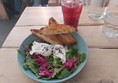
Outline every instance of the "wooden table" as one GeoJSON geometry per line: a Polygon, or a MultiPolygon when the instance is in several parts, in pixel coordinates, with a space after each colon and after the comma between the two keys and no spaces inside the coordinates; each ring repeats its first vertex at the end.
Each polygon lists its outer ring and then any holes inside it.
{"type": "MultiPolygon", "coordinates": [[[[114,39],[106,38],[102,32],[102,26],[103,22],[102,20],[96,21],[91,19],[87,17],[87,13],[89,9],[89,7],[84,7],[82,13],[80,20],[80,25],[82,26],[78,26],[78,34],[82,35],[82,36],[85,40],[89,48],[89,54],[88,61],[83,70],[77,75],[71,79],[63,83],[100,83],[101,80],[111,80],[115,83],[118,83],[118,59],[118,38],[114,39]]],[[[0,55],[1,53],[0,60],[0,83],[37,83],[26,76],[21,72],[18,66],[17,61],[17,50],[20,45],[25,38],[29,35],[31,34],[30,29],[35,28],[37,28],[36,29],[48,24],[48,20],[50,17],[51,16],[55,17],[58,22],[63,23],[62,15],[61,11],[61,8],[59,7],[42,7],[44,8],[36,7],[27,7],[21,16],[13,29],[8,36],[0,50],[0,55]]]]}
{"type": "MultiPolygon", "coordinates": [[[[59,23],[63,23],[63,17],[60,5],[59,7],[46,7],[48,8],[42,7],[44,8],[35,7],[29,8],[31,7],[27,7],[16,24],[15,26],[17,27],[26,26],[35,26],[33,25],[38,26],[43,26],[48,24],[48,19],[51,17],[53,17],[58,20],[59,23]]],[[[103,24],[103,21],[101,20],[96,20],[96,21],[89,18],[88,15],[89,7],[84,7],[80,18],[80,24],[79,22],[80,27],[82,25],[86,26],[84,25],[91,25],[89,26],[95,25],[99,25],[103,24]]],[[[97,9],[96,10],[96,11],[99,10],[99,11],[103,9],[99,8],[97,9]]]]}

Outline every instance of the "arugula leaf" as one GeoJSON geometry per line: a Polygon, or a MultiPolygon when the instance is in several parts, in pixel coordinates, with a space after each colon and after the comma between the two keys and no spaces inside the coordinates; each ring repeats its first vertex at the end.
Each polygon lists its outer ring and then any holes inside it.
{"type": "Polygon", "coordinates": [[[57,78],[63,78],[67,77],[72,73],[70,71],[65,68],[58,74],[57,78]]]}
{"type": "Polygon", "coordinates": [[[36,75],[38,75],[39,71],[39,69],[34,61],[31,56],[26,56],[26,58],[24,59],[26,59],[24,64],[23,65],[23,66],[25,70],[29,70],[36,75]]]}
{"type": "Polygon", "coordinates": [[[30,57],[32,56],[26,56],[25,60],[26,58],[26,63],[31,63],[32,60],[34,60],[30,57]]]}
{"type": "Polygon", "coordinates": [[[80,62],[80,60],[78,60],[77,65],[78,67],[81,63],[80,62]]]}
{"type": "Polygon", "coordinates": [[[61,67],[62,66],[62,62],[61,62],[60,58],[55,58],[53,62],[52,66],[57,67],[61,67]]]}
{"type": "Polygon", "coordinates": [[[83,54],[80,54],[80,60],[79,58],[80,63],[84,62],[86,58],[85,53],[81,53],[83,54]]]}
{"type": "Polygon", "coordinates": [[[54,68],[54,72],[52,76],[52,78],[58,78],[56,76],[58,75],[63,68],[54,68]]]}
{"type": "Polygon", "coordinates": [[[66,54],[66,58],[68,59],[72,59],[70,58],[74,57],[78,55],[78,48],[75,46],[68,46],[68,50],[69,50],[66,54]]]}
{"type": "Polygon", "coordinates": [[[24,62],[23,67],[26,71],[27,70],[29,69],[28,65],[25,63],[24,62]]]}
{"type": "Polygon", "coordinates": [[[54,59],[52,55],[49,56],[47,56],[48,65],[49,64],[51,64],[52,66],[54,59]]]}
{"type": "Polygon", "coordinates": [[[36,67],[33,65],[29,65],[28,68],[29,66],[29,70],[31,70],[31,72],[37,75],[39,72],[39,71],[38,67],[36,67]]]}
{"type": "Polygon", "coordinates": [[[72,57],[71,54],[70,50],[69,52],[66,53],[66,58],[69,59],[72,57]]]}

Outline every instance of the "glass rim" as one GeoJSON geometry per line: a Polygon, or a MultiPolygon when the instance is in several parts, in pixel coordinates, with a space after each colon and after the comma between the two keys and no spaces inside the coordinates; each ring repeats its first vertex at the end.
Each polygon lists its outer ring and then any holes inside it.
{"type": "MultiPolygon", "coordinates": [[[[61,5],[63,1],[76,1],[74,0],[60,0],[61,5]]],[[[78,2],[83,4],[84,2],[85,1],[79,0],[78,1],[78,2]]]]}

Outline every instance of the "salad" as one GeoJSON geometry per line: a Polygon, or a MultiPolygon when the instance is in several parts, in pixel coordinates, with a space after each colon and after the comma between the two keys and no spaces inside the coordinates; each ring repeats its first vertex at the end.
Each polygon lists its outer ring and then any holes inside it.
{"type": "Polygon", "coordinates": [[[85,61],[86,57],[85,58],[85,53],[81,53],[80,55],[79,50],[76,45],[64,46],[58,44],[54,45],[51,45],[51,44],[44,41],[40,39],[41,40],[36,40],[32,42],[29,45],[25,46],[25,53],[21,52],[23,51],[18,50],[18,52],[25,56],[25,59],[23,65],[24,68],[27,72],[27,70],[30,71],[38,77],[36,78],[46,79],[44,80],[58,79],[62,79],[67,77],[71,74],[78,68],[81,63],[85,61]]]}

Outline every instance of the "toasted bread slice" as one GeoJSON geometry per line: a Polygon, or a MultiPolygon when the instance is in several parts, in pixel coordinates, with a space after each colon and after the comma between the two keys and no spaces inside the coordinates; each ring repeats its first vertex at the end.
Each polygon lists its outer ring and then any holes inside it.
{"type": "Polygon", "coordinates": [[[76,30],[72,27],[71,29],[71,26],[60,24],[58,24],[56,20],[52,17],[49,19],[49,26],[44,27],[40,29],[31,29],[31,32],[35,35],[39,37],[45,41],[46,41],[52,44],[56,44],[67,45],[71,45],[76,43],[76,40],[72,37],[73,36],[69,33],[74,31],[76,30]]]}
{"type": "Polygon", "coordinates": [[[49,19],[49,24],[48,22],[49,25],[54,24],[58,24],[56,20],[52,17],[49,19]]]}
{"type": "Polygon", "coordinates": [[[57,35],[45,35],[40,33],[38,29],[31,29],[32,34],[37,35],[35,36],[39,37],[45,41],[50,43],[53,44],[61,44],[62,46],[62,42],[60,42],[60,40],[55,36],[57,35]]]}
{"type": "Polygon", "coordinates": [[[54,24],[50,24],[49,26],[46,26],[40,29],[40,33],[45,34],[64,34],[69,33],[76,32],[76,29],[74,27],[67,25],[62,24],[58,24],[52,23],[54,24]]]}
{"type": "MultiPolygon", "coordinates": [[[[65,34],[59,34],[56,36],[60,39],[64,46],[65,45],[71,45],[76,43],[76,40],[72,37],[73,36],[69,33],[65,34]]],[[[58,23],[52,16],[49,20],[49,25],[54,24],[58,24],[58,23]]]]}
{"type": "Polygon", "coordinates": [[[71,45],[76,44],[76,40],[73,38],[71,34],[60,34],[56,36],[59,38],[57,39],[60,39],[64,46],[65,45],[71,45]]]}

